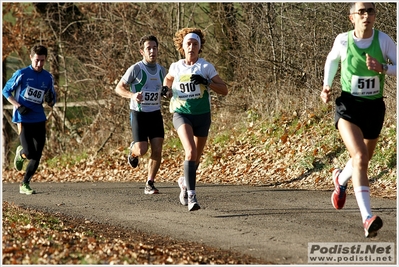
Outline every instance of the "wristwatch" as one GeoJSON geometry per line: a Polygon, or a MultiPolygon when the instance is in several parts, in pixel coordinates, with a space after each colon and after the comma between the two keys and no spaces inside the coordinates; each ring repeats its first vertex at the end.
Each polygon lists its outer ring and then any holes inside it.
{"type": "Polygon", "coordinates": [[[386,73],[388,69],[388,65],[384,63],[382,65],[382,72],[379,73],[382,74],[386,74],[386,73]]]}

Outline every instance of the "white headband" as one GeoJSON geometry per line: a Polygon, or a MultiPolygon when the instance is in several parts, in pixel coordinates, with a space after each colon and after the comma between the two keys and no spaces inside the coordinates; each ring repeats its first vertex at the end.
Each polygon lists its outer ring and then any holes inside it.
{"type": "Polygon", "coordinates": [[[197,34],[193,33],[189,33],[184,37],[183,42],[184,43],[188,41],[188,39],[194,39],[198,41],[200,49],[201,47],[201,42],[200,38],[197,34]]]}

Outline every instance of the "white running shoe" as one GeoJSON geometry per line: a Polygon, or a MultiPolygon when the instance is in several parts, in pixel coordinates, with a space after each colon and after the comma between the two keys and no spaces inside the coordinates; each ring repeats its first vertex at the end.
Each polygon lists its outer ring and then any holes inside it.
{"type": "Polygon", "coordinates": [[[188,200],[187,187],[185,185],[185,179],[184,177],[180,177],[178,180],[178,183],[181,190],[179,197],[181,204],[187,206],[188,204],[188,200]]]}
{"type": "Polygon", "coordinates": [[[188,198],[188,211],[192,211],[199,210],[200,208],[200,207],[197,201],[195,193],[194,195],[189,195],[188,198]]]}

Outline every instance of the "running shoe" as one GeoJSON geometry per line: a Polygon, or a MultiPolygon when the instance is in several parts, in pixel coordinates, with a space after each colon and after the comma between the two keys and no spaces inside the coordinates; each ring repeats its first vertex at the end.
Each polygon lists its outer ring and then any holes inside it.
{"type": "Polygon", "coordinates": [[[337,169],[335,169],[332,174],[333,181],[335,186],[335,189],[331,197],[331,201],[334,208],[338,210],[343,208],[346,200],[346,190],[347,186],[339,185],[338,178],[338,177],[341,172],[341,170],[337,169]]]}
{"type": "Polygon", "coordinates": [[[149,180],[146,184],[144,189],[144,193],[147,194],[158,194],[159,192],[159,191],[154,185],[154,181],[149,180]]]}
{"type": "Polygon", "coordinates": [[[189,195],[188,198],[188,211],[195,211],[200,209],[200,207],[197,201],[195,193],[194,195],[189,195]]]}
{"type": "Polygon", "coordinates": [[[378,230],[383,227],[383,223],[380,217],[375,215],[371,217],[368,217],[364,223],[363,224],[366,238],[371,238],[377,236],[378,230]]]}
{"type": "Polygon", "coordinates": [[[21,171],[23,167],[24,159],[21,155],[21,150],[22,152],[23,148],[21,145],[19,145],[16,150],[14,161],[14,166],[17,171],[21,171]]]}
{"type": "Polygon", "coordinates": [[[132,153],[133,146],[135,142],[131,142],[130,148],[129,149],[128,162],[132,168],[136,168],[138,165],[139,160],[137,156],[133,156],[132,153]]]}
{"type": "Polygon", "coordinates": [[[187,206],[188,204],[188,199],[187,188],[184,184],[185,180],[184,182],[185,177],[181,177],[178,179],[178,183],[181,190],[179,197],[180,201],[182,205],[187,206]]]}
{"type": "Polygon", "coordinates": [[[22,183],[20,186],[20,192],[21,194],[32,195],[30,194],[35,194],[35,191],[31,189],[29,183],[22,183]]]}

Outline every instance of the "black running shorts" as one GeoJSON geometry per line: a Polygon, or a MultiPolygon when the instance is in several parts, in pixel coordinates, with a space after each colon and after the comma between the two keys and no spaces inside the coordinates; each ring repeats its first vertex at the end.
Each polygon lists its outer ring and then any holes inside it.
{"type": "Polygon", "coordinates": [[[356,125],[361,129],[363,133],[364,139],[375,139],[379,137],[383,125],[385,114],[385,104],[382,98],[374,100],[361,99],[352,96],[348,94],[343,94],[336,99],[335,127],[338,129],[338,120],[341,118],[350,122],[356,125]]]}
{"type": "Polygon", "coordinates": [[[208,135],[211,123],[211,114],[209,111],[208,113],[195,115],[191,114],[174,113],[173,118],[173,124],[176,130],[183,124],[187,124],[191,126],[193,129],[194,136],[201,137],[207,137],[208,135]]]}
{"type": "Polygon", "coordinates": [[[130,120],[132,131],[133,140],[136,142],[148,141],[154,138],[164,138],[164,129],[163,118],[160,110],[155,111],[151,112],[140,112],[131,110],[130,115],[130,120]]]}

